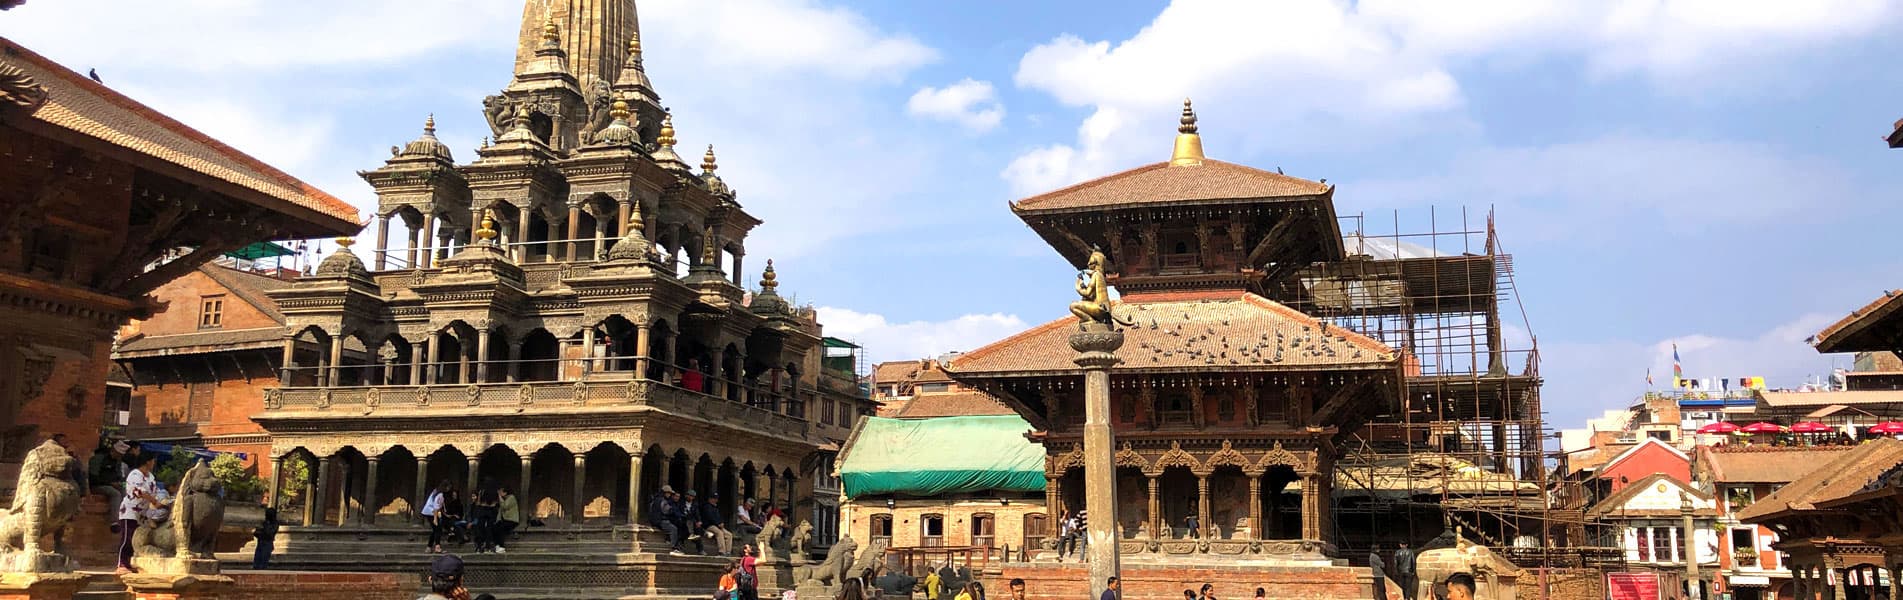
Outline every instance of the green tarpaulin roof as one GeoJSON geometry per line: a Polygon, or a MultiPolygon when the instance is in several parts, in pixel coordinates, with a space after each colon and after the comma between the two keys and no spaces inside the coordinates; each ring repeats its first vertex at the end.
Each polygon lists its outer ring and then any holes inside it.
{"type": "Polygon", "coordinates": [[[866,418],[850,444],[839,470],[847,497],[890,494],[919,496],[986,491],[1035,492],[1045,489],[1043,449],[1023,436],[1033,428],[1019,415],[910,419],[866,418]]]}
{"type": "Polygon", "coordinates": [[[270,242],[258,242],[225,254],[227,256],[240,259],[255,260],[263,258],[294,255],[294,252],[280,245],[270,242]]]}

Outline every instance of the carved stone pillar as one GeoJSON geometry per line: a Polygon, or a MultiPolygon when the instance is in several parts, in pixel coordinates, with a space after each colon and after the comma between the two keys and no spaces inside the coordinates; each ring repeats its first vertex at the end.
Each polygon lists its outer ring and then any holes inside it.
{"type": "Polygon", "coordinates": [[[1265,527],[1262,512],[1262,479],[1264,472],[1245,472],[1245,476],[1249,478],[1249,505],[1250,535],[1248,539],[1257,540],[1264,539],[1263,531],[1265,527]]]}
{"type": "Polygon", "coordinates": [[[518,209],[516,221],[516,233],[510,241],[515,244],[510,247],[510,255],[518,265],[527,261],[528,256],[526,243],[531,237],[530,225],[532,213],[528,208],[524,207],[518,209]]]}
{"type": "Polygon", "coordinates": [[[523,341],[518,340],[514,341],[505,341],[507,348],[508,363],[506,369],[506,382],[510,383],[514,383],[518,382],[520,378],[521,356],[523,341]]]}
{"type": "Polygon", "coordinates": [[[418,267],[425,268],[433,266],[433,259],[438,241],[438,236],[436,232],[437,220],[434,214],[425,214],[420,232],[420,237],[426,244],[418,255],[418,262],[413,264],[418,267]]]}
{"type": "Polygon", "coordinates": [[[570,518],[571,525],[578,526],[584,522],[585,518],[584,507],[586,500],[585,484],[586,480],[586,455],[582,453],[576,453],[574,457],[573,500],[570,518]]]}
{"type": "Polygon", "coordinates": [[[1205,472],[1196,473],[1198,489],[1198,523],[1201,536],[1205,538],[1214,537],[1211,533],[1213,525],[1210,521],[1211,517],[1211,509],[1209,495],[1209,487],[1208,480],[1211,473],[1205,472]]]}
{"type": "Polygon", "coordinates": [[[712,364],[710,369],[711,375],[711,385],[707,388],[709,394],[724,398],[726,394],[725,353],[724,349],[717,349],[712,352],[712,364]]]}
{"type": "MultiPolygon", "coordinates": [[[[527,455],[520,458],[521,465],[520,472],[520,486],[516,489],[515,494],[518,498],[519,504],[526,503],[529,496],[529,487],[533,481],[531,475],[532,455],[527,455]]],[[[528,511],[532,507],[519,506],[521,510],[528,511]]]]}
{"type": "Polygon", "coordinates": [[[634,378],[639,379],[647,379],[649,370],[650,342],[651,326],[639,323],[636,327],[636,339],[634,353],[636,357],[634,378]]]}
{"type": "Polygon", "coordinates": [[[1047,517],[1053,525],[1057,524],[1057,520],[1062,513],[1061,506],[1060,476],[1047,475],[1046,497],[1047,517]]]}
{"type": "Polygon", "coordinates": [[[296,338],[285,338],[282,353],[282,359],[279,378],[281,387],[291,387],[296,376],[295,361],[296,338]]]}
{"type": "Polygon", "coordinates": [[[583,359],[581,367],[581,371],[584,376],[593,372],[595,367],[596,333],[592,325],[583,330],[583,359]]]}
{"type": "Polygon", "coordinates": [[[427,500],[430,488],[428,481],[428,471],[429,457],[425,455],[416,458],[416,465],[415,492],[411,500],[412,512],[418,523],[427,523],[427,517],[422,513],[421,508],[427,500]]]}
{"type": "Polygon", "coordinates": [[[389,215],[377,215],[377,240],[374,261],[375,270],[382,271],[386,269],[388,253],[389,215]]]}
{"type": "MultiPolygon", "coordinates": [[[[457,370],[457,383],[464,384],[471,383],[473,376],[473,365],[471,359],[472,346],[469,340],[458,335],[457,370]]],[[[480,337],[481,333],[479,331],[476,336],[480,337]]]]}
{"type": "Polygon", "coordinates": [[[424,375],[427,370],[426,360],[433,360],[433,355],[427,358],[424,353],[428,341],[420,341],[410,347],[410,385],[422,385],[424,381],[424,375]]]}
{"type": "Polygon", "coordinates": [[[317,472],[312,479],[316,489],[306,502],[307,516],[307,525],[315,524],[326,520],[325,507],[330,495],[330,469],[331,461],[330,457],[323,457],[319,459],[317,472]]]}
{"type": "Polygon", "coordinates": [[[282,507],[281,496],[283,477],[284,460],[282,456],[272,458],[271,462],[272,468],[272,473],[270,486],[269,507],[275,509],[282,507]]]}
{"type": "Polygon", "coordinates": [[[464,515],[469,515],[473,506],[475,491],[479,482],[478,475],[481,459],[480,453],[467,457],[466,483],[463,490],[464,508],[464,515]]]}
{"type": "Polygon", "coordinates": [[[568,208],[567,227],[568,231],[566,257],[570,261],[579,260],[581,251],[580,240],[582,232],[580,219],[582,212],[580,204],[571,203],[568,208]]]}
{"type": "Polygon", "coordinates": [[[1160,499],[1160,473],[1145,473],[1148,487],[1148,506],[1147,515],[1150,525],[1151,539],[1159,539],[1164,537],[1163,532],[1164,521],[1162,515],[1160,499]]]}
{"type": "Polygon", "coordinates": [[[439,332],[429,336],[427,351],[427,363],[425,367],[425,384],[433,385],[437,383],[439,366],[441,359],[440,344],[443,333],[439,332]]]}
{"type": "MultiPolygon", "coordinates": [[[[592,244],[593,254],[591,258],[599,260],[605,258],[607,242],[610,237],[612,226],[613,224],[608,220],[598,218],[595,240],[592,244]]],[[[622,228],[625,229],[626,225],[624,221],[622,228]]]]}
{"type": "Polygon", "coordinates": [[[368,456],[365,488],[363,494],[363,513],[361,517],[362,523],[366,525],[374,525],[378,514],[379,508],[376,495],[379,472],[380,456],[368,456]]]}
{"type": "Polygon", "coordinates": [[[556,262],[560,260],[563,245],[559,241],[561,238],[561,232],[560,223],[553,221],[548,221],[546,229],[546,240],[544,244],[546,252],[545,262],[556,262]]]}
{"type": "Polygon", "coordinates": [[[1305,471],[1300,474],[1303,479],[1301,516],[1302,520],[1302,539],[1309,540],[1320,540],[1322,527],[1320,520],[1320,511],[1319,506],[1322,501],[1319,494],[1320,478],[1318,473],[1311,471],[1305,471]]]}
{"type": "Polygon", "coordinates": [[[637,452],[630,454],[629,481],[627,495],[627,518],[629,526],[637,526],[641,521],[643,505],[640,493],[644,453],[637,452]]]}
{"type": "Polygon", "coordinates": [[[422,228],[412,225],[407,228],[409,229],[408,247],[405,254],[406,265],[410,268],[415,268],[419,266],[417,262],[420,248],[422,243],[422,228]]]}
{"type": "Polygon", "coordinates": [[[478,341],[476,363],[476,373],[474,381],[478,383],[485,383],[489,382],[490,348],[491,340],[495,334],[495,330],[484,330],[478,332],[478,341]]]}
{"type": "Polygon", "coordinates": [[[743,265],[744,253],[738,250],[734,250],[732,254],[734,262],[732,275],[732,280],[735,285],[742,285],[743,265]]]}
{"type": "Polygon", "coordinates": [[[344,335],[340,332],[331,337],[331,346],[325,380],[322,385],[329,386],[341,386],[341,366],[344,350],[344,335]]]}

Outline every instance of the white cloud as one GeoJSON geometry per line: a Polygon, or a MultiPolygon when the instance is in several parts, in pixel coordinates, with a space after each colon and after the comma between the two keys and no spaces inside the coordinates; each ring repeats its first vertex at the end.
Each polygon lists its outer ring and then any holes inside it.
{"type": "Polygon", "coordinates": [[[1373,135],[1390,139],[1398,126],[1446,127],[1458,122],[1465,99],[1455,70],[1476,62],[1506,66],[1548,56],[1581,57],[1601,76],[1642,75],[1662,86],[1688,85],[1695,73],[1746,79],[1763,69],[1752,68],[1798,51],[1876,32],[1903,12],[1882,0],[1843,0],[1823,3],[1725,2],[1710,0],[1479,0],[1426,3],[1403,0],[1293,0],[1286,2],[1176,0],[1130,38],[1120,41],[1088,41],[1068,33],[1031,49],[1022,56],[1014,81],[1021,87],[1043,91],[1062,104],[1090,110],[1074,142],[1028,149],[1002,175],[1020,193],[1036,192],[1143,162],[1162,160],[1175,116],[1174,103],[1184,95],[1195,97],[1211,130],[1227,133],[1205,136],[1214,154],[1226,145],[1255,146],[1251,131],[1286,131],[1305,119],[1320,117],[1335,126],[1331,138],[1346,146],[1373,135]]]}
{"type": "Polygon", "coordinates": [[[1603,227],[1690,234],[1709,228],[1810,218],[1865,197],[1852,174],[1837,163],[1821,157],[1797,155],[1764,144],[1613,136],[1538,147],[1483,148],[1455,158],[1429,175],[1391,180],[1351,181],[1342,184],[1357,198],[1375,198],[1385,205],[1423,206],[1456,204],[1493,207],[1516,217],[1516,234],[1534,239],[1567,239],[1593,235],[1603,227]]]}
{"type": "Polygon", "coordinates": [[[943,321],[916,321],[892,323],[883,315],[827,306],[818,307],[820,321],[825,324],[827,335],[853,341],[865,347],[871,360],[878,362],[929,357],[953,351],[968,351],[1027,329],[1028,325],[1018,316],[999,313],[965,315],[943,321]]]}
{"type": "Polygon", "coordinates": [[[991,82],[967,78],[942,88],[922,87],[907,102],[907,111],[914,115],[957,123],[975,132],[989,131],[1001,123],[1005,111],[991,82]]]}
{"type": "Polygon", "coordinates": [[[738,69],[760,72],[812,70],[847,79],[894,79],[912,69],[939,59],[937,51],[909,36],[884,33],[859,14],[845,8],[825,7],[812,0],[724,0],[720,2],[664,0],[639,3],[644,43],[650,38],[670,38],[669,45],[689,49],[693,52],[674,55],[676,60],[691,60],[701,67],[721,70],[738,69]]]}
{"type": "Polygon", "coordinates": [[[1628,406],[1647,389],[1644,377],[1649,368],[1657,390],[1669,389],[1672,376],[1672,347],[1676,344],[1687,378],[1728,378],[1734,383],[1740,377],[1763,376],[1771,387],[1792,388],[1805,383],[1807,377],[1827,374],[1833,365],[1847,362],[1846,357],[1818,354],[1804,340],[1841,316],[1821,313],[1804,315],[1750,337],[1696,333],[1649,341],[1615,340],[1599,342],[1552,343],[1542,345],[1542,361],[1550,428],[1574,428],[1603,410],[1628,406]]]}

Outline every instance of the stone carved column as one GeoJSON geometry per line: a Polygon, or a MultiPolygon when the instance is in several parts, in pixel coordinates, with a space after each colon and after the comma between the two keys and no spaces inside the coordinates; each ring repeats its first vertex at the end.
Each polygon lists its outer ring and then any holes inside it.
{"type": "Polygon", "coordinates": [[[578,260],[580,256],[581,223],[580,218],[582,212],[580,204],[571,203],[568,208],[568,215],[567,219],[568,231],[565,257],[571,261],[578,260]]]}
{"type": "Polygon", "coordinates": [[[1158,539],[1168,537],[1163,535],[1163,520],[1161,512],[1160,493],[1160,473],[1146,473],[1148,492],[1147,520],[1150,525],[1150,535],[1152,539],[1158,539]]]}
{"type": "Polygon", "coordinates": [[[476,374],[474,379],[475,383],[487,383],[489,376],[489,361],[491,341],[495,334],[495,330],[483,330],[478,332],[478,339],[476,363],[476,374]]]}
{"type": "Polygon", "coordinates": [[[467,457],[466,483],[463,489],[464,509],[464,515],[471,515],[472,511],[476,487],[478,483],[478,475],[481,458],[481,454],[477,454],[467,457]]]}
{"type": "Polygon", "coordinates": [[[341,377],[344,348],[344,336],[340,332],[331,338],[330,356],[324,384],[328,386],[338,386],[342,384],[341,377]]]}
{"type": "Polygon", "coordinates": [[[364,492],[362,523],[366,525],[374,525],[379,511],[376,495],[379,471],[380,456],[367,456],[367,463],[366,480],[364,492]]]}
{"type": "MultiPolygon", "coordinates": [[[[515,494],[518,498],[519,504],[526,504],[530,497],[529,492],[529,487],[532,481],[531,472],[531,468],[533,459],[532,454],[520,457],[521,466],[519,487],[516,489],[515,494]]],[[[519,506],[519,510],[528,511],[533,507],[523,506],[519,506]]]]}
{"type": "Polygon", "coordinates": [[[596,332],[592,325],[583,329],[583,348],[582,352],[583,360],[580,371],[585,376],[593,372],[595,367],[596,332]]]}
{"type": "Polygon", "coordinates": [[[546,253],[545,262],[559,262],[563,245],[559,241],[561,238],[561,230],[560,223],[553,221],[548,221],[546,229],[546,240],[544,243],[546,253]]]}
{"type": "Polygon", "coordinates": [[[1046,488],[1046,512],[1049,523],[1056,524],[1059,517],[1062,513],[1060,503],[1059,477],[1047,475],[1046,479],[1047,483],[1046,488]]]}
{"type": "Polygon", "coordinates": [[[1301,518],[1302,516],[1302,539],[1307,540],[1320,540],[1321,533],[1320,512],[1319,506],[1321,499],[1319,494],[1320,478],[1318,473],[1311,471],[1303,471],[1301,475],[1303,479],[1301,518]]]}
{"type": "Polygon", "coordinates": [[[713,364],[709,365],[711,385],[707,389],[707,393],[714,396],[724,398],[726,391],[725,356],[725,348],[713,350],[711,359],[713,364]]]}
{"type": "Polygon", "coordinates": [[[530,225],[532,213],[525,207],[519,209],[516,220],[516,233],[510,241],[515,244],[510,247],[510,256],[518,265],[526,262],[528,256],[526,242],[531,238],[530,225]]]}
{"type": "Polygon", "coordinates": [[[1211,533],[1213,525],[1210,521],[1211,517],[1211,509],[1209,495],[1209,480],[1210,473],[1206,472],[1196,472],[1198,491],[1198,525],[1201,530],[1199,533],[1203,538],[1216,537],[1211,533]]]}
{"type": "Polygon", "coordinates": [[[508,348],[508,364],[506,370],[506,382],[511,383],[519,382],[520,376],[522,341],[506,341],[508,348]]]}
{"type": "Polygon", "coordinates": [[[428,469],[429,459],[426,455],[417,457],[416,461],[417,469],[415,481],[415,493],[411,500],[412,512],[418,523],[427,523],[427,517],[422,512],[421,508],[427,500],[430,488],[428,481],[428,469]]]}
{"type": "Polygon", "coordinates": [[[636,328],[636,339],[634,353],[636,357],[634,379],[648,379],[650,344],[651,327],[646,324],[638,324],[636,328]]]}
{"type": "Polygon", "coordinates": [[[410,224],[409,229],[408,247],[405,254],[406,267],[415,268],[419,266],[417,263],[419,251],[421,244],[421,228],[410,224]]]}
{"type": "Polygon", "coordinates": [[[1088,322],[1067,341],[1076,353],[1071,360],[1084,370],[1085,415],[1084,442],[1086,509],[1091,516],[1087,521],[1090,598],[1102,597],[1107,579],[1120,573],[1117,533],[1115,442],[1112,426],[1109,386],[1109,370],[1123,361],[1114,352],[1123,345],[1124,335],[1106,322],[1088,322]]]}
{"type": "Polygon", "coordinates": [[[1263,531],[1265,527],[1263,522],[1262,507],[1262,479],[1264,472],[1245,472],[1245,476],[1249,478],[1249,516],[1251,527],[1251,536],[1247,539],[1258,540],[1264,539],[1263,531]]]}
{"type": "Polygon", "coordinates": [[[439,332],[430,335],[427,344],[427,361],[424,367],[425,376],[424,383],[430,385],[436,384],[439,364],[441,359],[440,338],[443,334],[439,332]]]}
{"type": "Polygon", "coordinates": [[[437,241],[436,227],[437,221],[434,214],[425,214],[422,228],[419,233],[421,240],[427,243],[418,254],[417,262],[413,262],[413,266],[423,268],[432,267],[437,241]]]}
{"type": "MultiPolygon", "coordinates": [[[[457,379],[455,383],[464,384],[471,383],[473,375],[473,366],[471,362],[472,345],[469,340],[457,335],[458,347],[457,379]]],[[[478,332],[476,336],[480,337],[482,333],[478,332]]]]}
{"type": "Polygon", "coordinates": [[[340,527],[349,525],[352,520],[352,516],[350,508],[353,470],[351,462],[340,460],[339,467],[340,474],[337,493],[338,499],[336,525],[340,527]]]}
{"type": "Polygon", "coordinates": [[[313,525],[326,519],[324,506],[328,501],[330,489],[330,457],[321,457],[319,461],[317,471],[312,479],[314,489],[312,495],[306,500],[306,525],[313,525]]]}
{"type": "Polygon", "coordinates": [[[637,452],[630,455],[629,483],[627,493],[627,519],[630,526],[636,526],[641,522],[642,500],[639,493],[642,479],[642,465],[644,454],[637,452]]]}
{"type": "Polygon", "coordinates": [[[377,240],[374,261],[375,270],[380,271],[386,270],[388,253],[389,215],[377,215],[377,240]]]}
{"type": "Polygon", "coordinates": [[[586,455],[582,453],[575,453],[574,458],[573,501],[572,513],[570,517],[571,526],[580,526],[585,519],[584,506],[586,499],[585,485],[586,479],[586,455]]]}
{"type": "Polygon", "coordinates": [[[423,382],[423,375],[426,368],[422,365],[425,361],[424,348],[426,342],[420,341],[411,345],[409,355],[409,364],[410,368],[409,377],[411,385],[421,385],[423,382]]]}
{"type": "Polygon", "coordinates": [[[279,378],[281,386],[288,387],[292,386],[296,375],[295,366],[295,360],[296,338],[285,338],[282,354],[282,358],[279,378]]]}
{"type": "Polygon", "coordinates": [[[284,461],[283,457],[275,457],[271,459],[272,471],[270,488],[269,507],[274,509],[281,508],[282,504],[281,499],[281,495],[283,479],[283,471],[284,461]]]}

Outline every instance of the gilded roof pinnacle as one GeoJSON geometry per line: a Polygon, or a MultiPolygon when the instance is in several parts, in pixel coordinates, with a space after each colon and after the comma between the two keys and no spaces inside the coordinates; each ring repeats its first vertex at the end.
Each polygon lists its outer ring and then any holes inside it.
{"type": "Polygon", "coordinates": [[[632,34],[629,45],[629,54],[631,59],[639,61],[642,53],[642,47],[638,31],[632,34]]]}
{"type": "Polygon", "coordinates": [[[637,232],[644,232],[645,228],[645,222],[641,210],[641,203],[637,201],[629,203],[630,211],[628,223],[631,236],[637,232]]]}
{"type": "Polygon", "coordinates": [[[676,142],[674,129],[670,112],[664,115],[662,125],[657,137],[657,144],[664,148],[672,148],[676,142]]]}
{"type": "Polygon", "coordinates": [[[543,38],[545,46],[558,46],[560,42],[559,28],[551,17],[545,21],[543,29],[543,38]]]}
{"type": "Polygon", "coordinates": [[[339,246],[341,251],[350,251],[348,250],[354,243],[354,238],[347,236],[340,236],[333,241],[339,246]]]}
{"type": "Polygon", "coordinates": [[[613,119],[623,121],[627,120],[631,113],[628,105],[625,100],[618,99],[613,102],[610,114],[613,119]]]}
{"type": "Polygon", "coordinates": [[[1202,144],[1198,133],[1197,118],[1189,98],[1185,98],[1179,129],[1179,134],[1175,141],[1173,154],[1170,162],[1170,166],[1194,166],[1201,165],[1205,159],[1202,144]]]}
{"type": "Polygon", "coordinates": [[[433,113],[431,113],[427,116],[424,128],[424,133],[431,135],[435,134],[435,123],[433,117],[433,113]]]}
{"type": "Polygon", "coordinates": [[[483,243],[492,243],[499,233],[494,228],[496,223],[495,222],[492,209],[484,209],[483,215],[477,230],[473,232],[473,236],[483,243]]]}
{"type": "Polygon", "coordinates": [[[711,173],[717,169],[717,162],[713,145],[709,144],[703,158],[702,168],[704,172],[711,173]]]}
{"type": "Polygon", "coordinates": [[[777,277],[773,265],[773,260],[768,258],[762,277],[760,285],[763,287],[763,293],[769,291],[773,291],[778,287],[777,277]]]}

